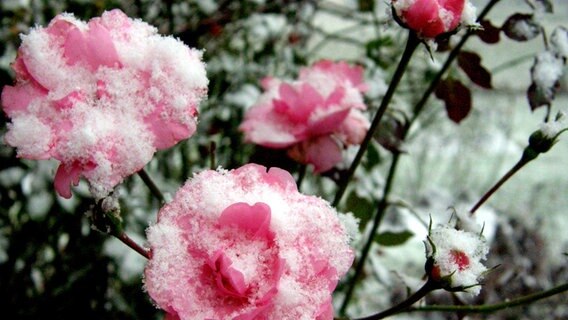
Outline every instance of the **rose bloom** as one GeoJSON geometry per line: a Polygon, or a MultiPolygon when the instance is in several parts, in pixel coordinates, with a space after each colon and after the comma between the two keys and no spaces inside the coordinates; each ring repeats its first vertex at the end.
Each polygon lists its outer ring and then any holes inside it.
{"type": "Polygon", "coordinates": [[[348,146],[360,144],[364,138],[370,124],[361,111],[366,109],[362,94],[367,89],[363,81],[363,71],[361,67],[351,66],[344,62],[334,62],[323,60],[308,68],[304,68],[300,71],[299,80],[288,82],[273,78],[265,78],[262,83],[265,93],[261,95],[256,103],[245,113],[245,119],[239,128],[245,133],[245,140],[268,148],[287,149],[290,157],[300,163],[313,165],[315,173],[329,170],[342,160],[342,150],[348,146]]]}
{"type": "Polygon", "coordinates": [[[157,34],[157,29],[139,20],[130,19],[121,10],[112,10],[87,22],[80,21],[70,14],[59,14],[44,28],[38,26],[22,37],[22,43],[12,67],[16,74],[15,86],[4,86],[2,93],[2,108],[11,120],[5,139],[6,143],[17,148],[18,157],[32,159],[57,159],[60,164],[55,176],[55,188],[60,195],[67,198],[71,196],[71,184],[77,184],[81,175],[87,179],[95,198],[104,197],[125,177],[136,172],[149,162],[157,149],[165,149],[192,135],[196,128],[197,105],[206,95],[208,81],[200,51],[191,49],[172,37],[164,37],[157,34]]]}
{"type": "Polygon", "coordinates": [[[450,32],[456,29],[460,24],[469,25],[474,25],[476,16],[475,11],[475,7],[467,0],[393,0],[392,3],[397,18],[408,28],[415,31],[421,38],[433,38],[443,33],[450,32]]]}
{"type": "Polygon", "coordinates": [[[151,250],[151,257],[145,271],[145,288],[157,305],[168,313],[167,319],[307,319],[333,319],[331,295],[340,277],[345,274],[353,261],[354,255],[348,244],[349,238],[335,210],[321,198],[299,194],[291,174],[283,170],[250,164],[235,170],[207,170],[196,175],[178,191],[173,201],[162,208],[158,215],[158,221],[146,231],[151,250]]]}
{"type": "Polygon", "coordinates": [[[426,242],[427,253],[427,257],[433,260],[432,268],[428,272],[431,279],[440,283],[444,289],[452,291],[466,291],[476,296],[481,290],[479,282],[487,269],[480,261],[485,259],[489,249],[484,236],[467,231],[458,230],[446,225],[432,229],[429,236],[429,241],[426,242]]]}

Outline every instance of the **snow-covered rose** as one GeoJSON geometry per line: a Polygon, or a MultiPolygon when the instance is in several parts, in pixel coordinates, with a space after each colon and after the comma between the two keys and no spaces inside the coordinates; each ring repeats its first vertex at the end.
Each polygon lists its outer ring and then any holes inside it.
{"type": "Polygon", "coordinates": [[[168,319],[285,319],[295,320],[333,319],[331,295],[340,277],[346,273],[352,262],[354,255],[348,244],[349,238],[334,209],[321,198],[299,194],[293,177],[287,172],[274,167],[269,170],[259,165],[249,164],[233,171],[209,170],[197,174],[178,191],[173,201],[160,210],[157,223],[148,229],[147,233],[152,255],[145,270],[145,288],[158,306],[168,312],[168,319]]]}
{"type": "Polygon", "coordinates": [[[149,162],[157,149],[165,149],[192,135],[196,128],[197,106],[206,94],[208,81],[200,52],[171,37],[160,36],[155,28],[139,20],[130,19],[121,10],[111,10],[87,22],[80,21],[70,14],[59,14],[45,27],[37,27],[22,37],[22,43],[12,67],[16,74],[16,85],[5,86],[2,92],[2,108],[11,119],[5,139],[8,144],[18,148],[18,157],[33,159],[55,159],[61,162],[55,177],[55,188],[60,195],[67,198],[71,196],[71,184],[77,184],[81,175],[87,179],[95,197],[101,198],[107,195],[123,178],[136,172],[149,162]]]}
{"type": "Polygon", "coordinates": [[[479,294],[480,290],[479,282],[487,268],[480,262],[485,259],[489,249],[484,237],[482,235],[471,232],[456,229],[447,225],[442,225],[431,230],[426,243],[428,263],[427,261],[427,269],[429,279],[439,284],[442,288],[452,291],[465,291],[475,295],[479,294]]]}
{"type": "Polygon", "coordinates": [[[369,127],[369,122],[360,111],[366,109],[363,99],[362,92],[366,90],[366,86],[363,82],[363,69],[356,66],[351,66],[344,62],[334,62],[327,60],[322,60],[310,67],[301,69],[298,81],[287,82],[272,78],[265,78],[262,83],[265,91],[248,111],[240,128],[245,134],[245,139],[250,142],[271,148],[288,149],[288,156],[301,163],[313,165],[316,172],[326,172],[342,160],[342,149],[348,146],[361,143],[369,127]]]}

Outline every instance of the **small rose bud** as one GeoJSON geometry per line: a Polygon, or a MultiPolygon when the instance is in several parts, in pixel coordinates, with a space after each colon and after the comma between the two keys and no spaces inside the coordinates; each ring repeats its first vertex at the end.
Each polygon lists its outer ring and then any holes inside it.
{"type": "Polygon", "coordinates": [[[475,18],[475,9],[468,0],[448,0],[444,1],[438,0],[392,0],[394,18],[404,27],[413,30],[422,38],[434,38],[444,33],[451,32],[455,30],[461,23],[468,25],[474,24],[475,18]]]}
{"type": "Polygon", "coordinates": [[[440,287],[448,291],[464,291],[476,295],[480,292],[479,281],[487,269],[481,262],[485,257],[488,251],[488,247],[484,237],[481,235],[461,230],[457,230],[449,226],[441,226],[432,229],[426,243],[427,255],[427,261],[425,267],[429,280],[435,283],[440,287]]]}
{"type": "Polygon", "coordinates": [[[564,122],[564,115],[561,113],[559,113],[554,121],[545,122],[541,124],[540,128],[531,134],[529,138],[529,144],[526,148],[524,152],[524,157],[531,160],[537,157],[541,153],[545,153],[549,151],[556,142],[559,135],[568,128],[564,122]]]}

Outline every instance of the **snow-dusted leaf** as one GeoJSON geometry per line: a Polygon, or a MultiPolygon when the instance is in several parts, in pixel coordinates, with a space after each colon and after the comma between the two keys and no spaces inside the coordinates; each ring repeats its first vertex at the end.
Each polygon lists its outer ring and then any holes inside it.
{"type": "Polygon", "coordinates": [[[531,69],[531,76],[532,82],[527,92],[527,97],[532,110],[545,105],[549,105],[554,98],[562,76],[565,63],[564,59],[552,51],[544,51],[536,56],[534,63],[531,69]]]}
{"type": "Polygon", "coordinates": [[[486,68],[481,65],[481,57],[477,53],[466,51],[461,51],[458,56],[458,63],[459,67],[463,70],[474,83],[484,88],[490,89],[492,88],[491,79],[491,74],[486,68]]]}
{"type": "Polygon", "coordinates": [[[527,97],[532,111],[533,111],[540,107],[544,106],[549,105],[554,98],[554,92],[545,90],[537,85],[533,82],[529,87],[527,91],[527,97]]]}
{"type": "Polygon", "coordinates": [[[518,41],[527,41],[532,39],[538,36],[541,32],[541,27],[533,18],[533,14],[524,14],[516,13],[508,18],[505,22],[501,28],[506,35],[511,39],[518,41]]]}
{"type": "Polygon", "coordinates": [[[435,91],[436,97],[444,101],[448,117],[453,121],[458,124],[470,113],[472,105],[472,99],[470,90],[458,80],[450,78],[447,78],[439,83],[435,91]]]}

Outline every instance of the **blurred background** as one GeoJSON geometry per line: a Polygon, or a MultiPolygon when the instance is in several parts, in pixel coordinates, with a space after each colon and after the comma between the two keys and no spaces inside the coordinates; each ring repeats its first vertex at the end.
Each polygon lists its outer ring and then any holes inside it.
{"type": "MultiPolygon", "coordinates": [[[[353,316],[370,314],[392,305],[418,286],[423,273],[425,225],[431,216],[435,223],[447,223],[453,209],[469,209],[493,183],[518,160],[530,134],[536,130],[548,112],[568,111],[568,80],[566,66],[552,105],[531,110],[526,93],[532,81],[530,70],[536,55],[546,49],[544,38],[561,25],[568,26],[568,1],[508,0],[497,4],[487,17],[494,29],[487,28],[499,40],[488,43],[483,37],[472,36],[463,49],[481,57],[481,67],[491,75],[489,85],[474,81],[466,68],[454,65],[446,75],[463,84],[471,94],[471,110],[458,123],[449,119],[444,101],[432,96],[404,141],[399,141],[398,129],[412,114],[413,107],[464,32],[433,45],[431,54],[423,46],[416,52],[385,119],[339,209],[354,214],[361,220],[360,231],[364,232],[381,192],[393,152],[403,152],[385,221],[379,232],[387,236],[376,240],[363,280],[347,313],[353,316]],[[500,29],[513,13],[531,14],[542,29],[537,37],[524,41],[511,38],[500,29]],[[550,11],[538,9],[551,3],[550,11]]],[[[158,153],[145,169],[169,197],[195,172],[208,168],[214,144],[215,164],[231,169],[248,162],[281,167],[297,175],[299,167],[282,152],[247,145],[237,128],[245,112],[261,93],[260,80],[266,76],[294,79],[299,69],[322,58],[346,60],[364,66],[369,90],[366,94],[369,119],[378,107],[403,50],[407,32],[392,21],[388,1],[360,0],[329,1],[259,0],[228,1],[198,0],[2,0],[0,7],[0,87],[13,84],[14,75],[10,68],[20,42],[19,33],[26,33],[35,25],[45,26],[57,13],[71,12],[84,21],[116,7],[157,27],[161,34],[171,34],[193,47],[203,49],[210,83],[208,100],[201,104],[198,133],[173,148],[158,153]]],[[[83,181],[69,201],[55,195],[52,184],[57,162],[19,160],[14,149],[2,143],[0,147],[0,304],[6,319],[74,318],[93,319],[162,319],[163,313],[154,307],[142,288],[144,259],[115,239],[92,229],[86,213],[93,202],[83,181]]],[[[568,281],[568,210],[568,143],[563,135],[555,147],[522,170],[481,209],[478,216],[492,245],[488,266],[502,265],[488,277],[481,294],[474,299],[442,293],[429,296],[429,303],[495,303],[568,281]]],[[[155,220],[159,205],[138,176],[131,176],[117,189],[127,233],[140,243],[144,243],[144,229],[155,220]]],[[[470,319],[568,319],[566,296],[557,296],[540,303],[470,319]]],[[[355,154],[356,148],[345,150],[345,164],[321,176],[308,174],[301,191],[333,200],[337,179],[355,154]]],[[[463,319],[459,314],[401,314],[400,319],[463,319]]],[[[1,113],[0,136],[4,134],[9,120],[1,113]]],[[[488,0],[472,0],[479,13],[488,0]]],[[[339,286],[336,299],[340,303],[343,286],[339,286]]],[[[354,246],[361,247],[361,237],[356,237],[354,246]]]]}

